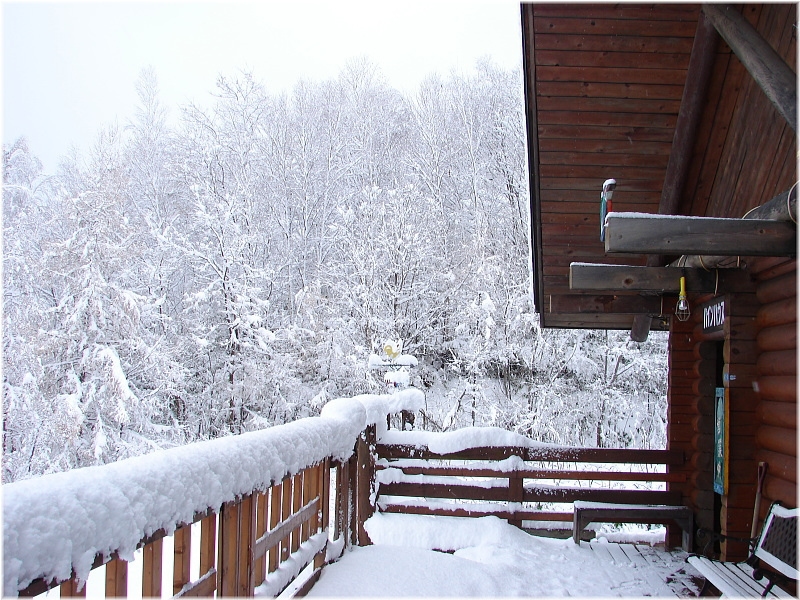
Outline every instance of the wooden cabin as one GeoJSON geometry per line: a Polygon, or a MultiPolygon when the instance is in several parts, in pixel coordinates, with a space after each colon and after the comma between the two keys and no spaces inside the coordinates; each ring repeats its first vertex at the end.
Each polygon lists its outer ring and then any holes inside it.
{"type": "MultiPolygon", "coordinates": [[[[522,13],[526,112],[531,196],[531,230],[535,301],[543,327],[630,330],[633,341],[644,341],[651,330],[669,330],[668,449],[684,451],[686,480],[668,484],[694,512],[697,526],[740,537],[750,537],[758,485],[759,463],[766,463],[759,514],[762,520],[772,500],[797,507],[797,355],[796,195],[797,171],[796,108],[797,4],[651,4],[523,4],[522,13]],[[602,186],[611,178],[616,184],[606,203],[608,218],[601,218],[602,186]],[[682,276],[690,315],[675,315],[682,276]]],[[[745,555],[744,543],[723,542],[722,558],[737,559],[745,555]]]]}

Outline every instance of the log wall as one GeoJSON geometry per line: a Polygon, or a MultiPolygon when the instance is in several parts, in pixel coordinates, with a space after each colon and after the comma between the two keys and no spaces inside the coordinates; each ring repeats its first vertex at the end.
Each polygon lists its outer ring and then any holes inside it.
{"type": "Polygon", "coordinates": [[[797,507],[797,291],[796,260],[774,259],[763,259],[750,266],[758,281],[756,294],[760,304],[756,317],[756,345],[757,349],[756,372],[757,401],[754,414],[756,448],[755,460],[768,463],[768,471],[764,483],[760,518],[763,519],[771,501],[778,501],[790,507],[797,507]]]}

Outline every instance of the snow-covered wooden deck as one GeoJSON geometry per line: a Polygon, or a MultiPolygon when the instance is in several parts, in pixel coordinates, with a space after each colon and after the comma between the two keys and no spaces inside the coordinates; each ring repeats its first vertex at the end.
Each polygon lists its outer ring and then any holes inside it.
{"type": "Polygon", "coordinates": [[[330,596],[541,596],[626,597],[639,596],[686,597],[697,596],[703,580],[685,560],[687,554],[680,550],[666,551],[662,545],[652,546],[646,543],[581,542],[579,547],[570,539],[556,539],[531,535],[495,517],[472,519],[410,515],[377,514],[367,524],[370,535],[376,543],[371,546],[353,547],[336,562],[325,567],[309,595],[321,597],[330,596]]]}

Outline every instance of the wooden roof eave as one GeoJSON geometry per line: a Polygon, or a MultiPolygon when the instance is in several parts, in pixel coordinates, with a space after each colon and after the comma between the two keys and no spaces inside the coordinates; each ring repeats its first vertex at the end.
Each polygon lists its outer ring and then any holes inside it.
{"type": "Polygon", "coordinates": [[[523,52],[524,89],[526,122],[528,145],[528,166],[530,194],[530,217],[531,239],[532,283],[534,306],[544,327],[543,317],[544,313],[543,306],[544,293],[542,247],[540,182],[538,177],[539,167],[539,148],[536,91],[536,67],[533,59],[534,51],[533,33],[534,29],[532,5],[522,3],[521,9],[523,52]]]}

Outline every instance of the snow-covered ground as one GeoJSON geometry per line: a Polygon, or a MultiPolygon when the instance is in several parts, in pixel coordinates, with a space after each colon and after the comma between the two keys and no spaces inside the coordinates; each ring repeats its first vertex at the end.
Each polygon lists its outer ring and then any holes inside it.
{"type": "Polygon", "coordinates": [[[478,519],[389,514],[376,514],[367,523],[367,530],[375,545],[350,549],[335,563],[325,568],[310,594],[315,597],[342,596],[396,597],[459,596],[541,596],[548,597],[571,596],[658,596],[697,595],[697,573],[685,561],[683,552],[651,552],[621,560],[618,546],[613,553],[594,550],[585,542],[578,546],[573,541],[532,536],[495,517],[484,517],[478,519]]]}

